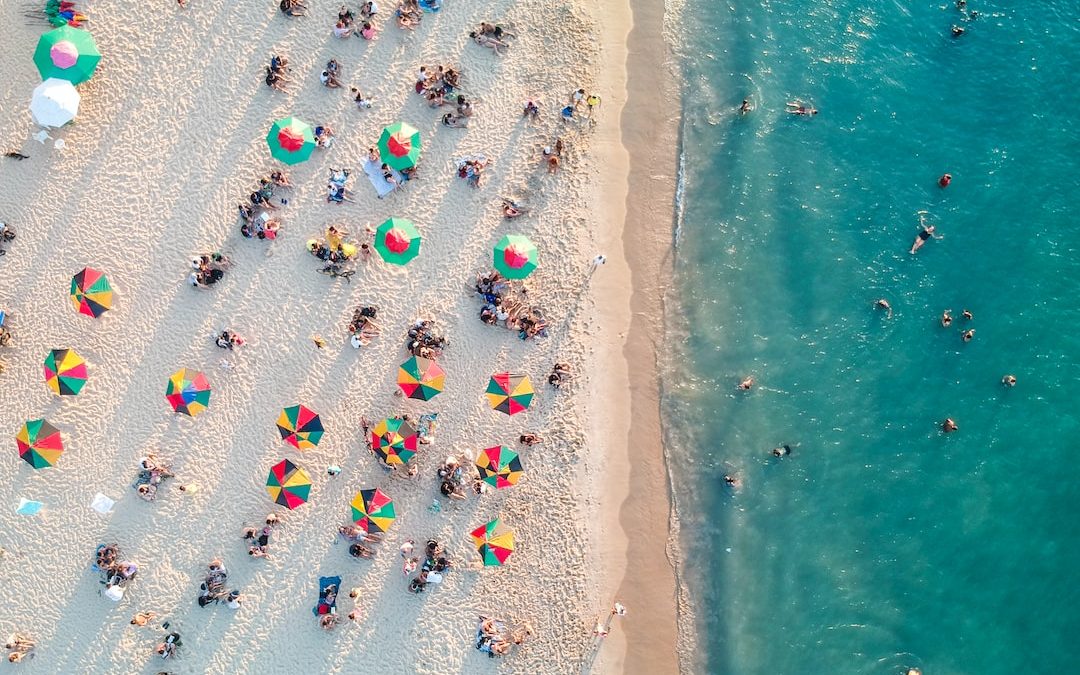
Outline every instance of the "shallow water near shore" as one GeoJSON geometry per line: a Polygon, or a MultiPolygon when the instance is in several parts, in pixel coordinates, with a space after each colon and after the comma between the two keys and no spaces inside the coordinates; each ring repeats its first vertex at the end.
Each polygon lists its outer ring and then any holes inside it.
{"type": "Polygon", "coordinates": [[[1069,577],[1080,561],[1080,469],[1071,458],[1079,437],[1080,343],[1073,329],[1080,314],[1080,229],[1075,225],[1080,139],[1073,68],[1080,43],[1075,3],[967,3],[980,17],[968,21],[952,4],[828,2],[719,4],[688,0],[675,52],[684,80],[683,177],[673,290],[670,294],[663,408],[683,545],[682,582],[688,585],[699,627],[699,671],[715,673],[891,673],[916,665],[926,673],[1070,673],[1080,661],[1080,592],[1069,577]],[[921,209],[944,237],[910,255],[921,209]],[[811,119],[787,114],[784,104],[799,98],[822,111],[811,119]],[[795,445],[793,456],[777,461],[769,450],[784,443],[795,445]],[[937,426],[946,416],[956,419],[961,431],[945,436],[937,426]],[[723,474],[740,475],[741,490],[727,489],[723,474]],[[745,375],[758,381],[750,393],[735,390],[745,375]],[[873,307],[879,297],[890,301],[892,317],[873,307]],[[957,318],[949,329],[938,322],[946,308],[957,318]],[[755,106],[748,116],[736,113],[744,96],[755,106]],[[1020,380],[1014,389],[1000,384],[1007,372],[1020,380]],[[944,171],[954,176],[947,190],[936,184],[944,171]],[[967,29],[957,40],[949,35],[953,23],[967,29]],[[968,327],[977,331],[969,344],[960,339],[968,327]]]}

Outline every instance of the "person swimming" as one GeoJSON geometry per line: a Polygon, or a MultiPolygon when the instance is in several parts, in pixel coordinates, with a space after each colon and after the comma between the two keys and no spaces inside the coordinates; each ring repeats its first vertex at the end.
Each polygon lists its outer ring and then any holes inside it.
{"type": "Polygon", "coordinates": [[[1018,379],[1014,375],[1008,374],[1002,377],[1002,383],[1008,387],[1012,387],[1016,385],[1018,379]]]}
{"type": "Polygon", "coordinates": [[[738,387],[741,390],[747,391],[751,389],[754,384],[754,380],[753,377],[747,377],[741,381],[738,387]]]}
{"type": "Polygon", "coordinates": [[[795,101],[786,103],[788,108],[787,112],[790,114],[808,116],[816,115],[818,112],[815,108],[807,106],[799,101],[795,101]]]}
{"type": "Polygon", "coordinates": [[[792,446],[785,444],[784,445],[777,447],[772,450],[773,455],[778,458],[782,458],[791,455],[793,450],[792,446]]]}
{"type": "Polygon", "coordinates": [[[944,433],[950,433],[959,429],[958,425],[955,422],[952,418],[946,418],[941,424],[941,428],[944,433]]]}
{"type": "Polygon", "coordinates": [[[951,314],[951,309],[948,309],[943,312],[940,320],[942,327],[949,327],[953,321],[951,314]]]}
{"type": "Polygon", "coordinates": [[[882,298],[883,299],[878,299],[875,303],[875,307],[885,310],[887,313],[887,318],[891,318],[892,314],[892,310],[891,306],[886,299],[882,298]]]}
{"type": "Polygon", "coordinates": [[[939,179],[938,184],[941,188],[945,188],[949,186],[951,182],[952,178],[951,174],[945,172],[939,179]]]}
{"type": "Polygon", "coordinates": [[[965,342],[970,342],[973,338],[975,333],[975,329],[968,329],[962,333],[962,340],[965,342]]]}
{"type": "Polygon", "coordinates": [[[926,220],[926,211],[919,212],[920,223],[919,226],[921,228],[910,250],[910,254],[915,254],[929,239],[934,238],[939,239],[943,236],[935,234],[935,225],[927,225],[926,220]]]}
{"type": "Polygon", "coordinates": [[[751,111],[752,108],[750,104],[749,99],[743,99],[743,100],[739,109],[739,114],[745,114],[751,111]]]}

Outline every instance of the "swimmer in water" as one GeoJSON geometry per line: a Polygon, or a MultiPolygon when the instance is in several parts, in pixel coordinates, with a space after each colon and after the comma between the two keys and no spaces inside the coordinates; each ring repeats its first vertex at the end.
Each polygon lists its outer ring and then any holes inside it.
{"type": "Polygon", "coordinates": [[[940,320],[942,327],[949,327],[953,321],[951,314],[951,309],[946,309],[943,313],[940,320]]]}
{"type": "Polygon", "coordinates": [[[725,474],[724,478],[725,484],[734,489],[739,489],[741,486],[741,480],[738,476],[729,474],[725,474]]]}
{"type": "Polygon", "coordinates": [[[963,308],[962,313],[962,318],[969,321],[973,319],[973,314],[968,310],[963,308]]]}
{"type": "Polygon", "coordinates": [[[975,329],[968,329],[962,333],[962,340],[965,342],[970,342],[973,338],[975,333],[975,329]]]}
{"type": "Polygon", "coordinates": [[[945,172],[939,179],[938,184],[941,188],[945,188],[949,186],[951,182],[952,178],[951,174],[945,172]]]}
{"type": "Polygon", "coordinates": [[[950,433],[959,429],[958,425],[957,425],[953,419],[947,417],[941,424],[941,428],[944,433],[950,433]]]}
{"type": "Polygon", "coordinates": [[[926,211],[919,212],[920,224],[919,223],[920,231],[913,243],[910,253],[915,254],[930,238],[941,239],[943,236],[935,234],[935,225],[927,225],[926,220],[926,211]]]}
{"type": "Polygon", "coordinates": [[[961,36],[965,33],[965,29],[959,26],[953,25],[951,28],[951,34],[953,38],[957,38],[961,36]]]}
{"type": "Polygon", "coordinates": [[[887,300],[882,298],[883,299],[878,299],[875,303],[875,308],[879,308],[885,310],[887,313],[887,318],[891,319],[892,315],[892,309],[890,305],[887,300]]]}
{"type": "Polygon", "coordinates": [[[818,112],[815,108],[806,106],[806,105],[798,101],[786,103],[788,108],[787,112],[790,114],[808,116],[816,115],[818,112]]]}
{"type": "Polygon", "coordinates": [[[752,108],[750,104],[749,99],[744,99],[739,109],[739,114],[745,114],[751,111],[752,108]]]}
{"type": "Polygon", "coordinates": [[[1012,387],[1016,385],[1018,379],[1014,375],[1008,374],[1002,377],[1002,383],[1008,387],[1012,387]]]}
{"type": "Polygon", "coordinates": [[[785,444],[783,446],[777,447],[772,450],[773,455],[778,458],[782,458],[791,455],[793,450],[792,446],[785,444]]]}
{"type": "Polygon", "coordinates": [[[751,389],[754,384],[754,380],[753,377],[747,377],[741,381],[738,387],[741,390],[747,391],[751,389]]]}

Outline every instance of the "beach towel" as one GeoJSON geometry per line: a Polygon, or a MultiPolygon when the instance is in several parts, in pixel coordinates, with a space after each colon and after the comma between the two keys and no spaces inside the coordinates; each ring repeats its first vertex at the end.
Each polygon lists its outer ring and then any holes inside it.
{"type": "Polygon", "coordinates": [[[319,616],[331,613],[336,606],[336,595],[333,603],[325,603],[325,594],[328,587],[334,586],[339,593],[340,589],[341,578],[338,575],[333,577],[320,577],[319,582],[319,600],[317,604],[313,609],[313,614],[319,616]]]}
{"type": "Polygon", "coordinates": [[[441,0],[419,0],[418,4],[423,11],[429,13],[433,13],[438,12],[441,8],[442,3],[441,0]]]}
{"type": "MultiPolygon", "coordinates": [[[[381,164],[369,160],[364,163],[364,170],[380,199],[394,191],[397,186],[385,180],[382,173],[381,164]]],[[[399,172],[391,168],[394,178],[399,181],[399,185],[404,182],[404,176],[399,172]]]]}
{"type": "Polygon", "coordinates": [[[44,505],[42,502],[30,500],[24,498],[20,498],[20,502],[16,509],[16,513],[23,515],[34,515],[38,513],[44,505]]]}

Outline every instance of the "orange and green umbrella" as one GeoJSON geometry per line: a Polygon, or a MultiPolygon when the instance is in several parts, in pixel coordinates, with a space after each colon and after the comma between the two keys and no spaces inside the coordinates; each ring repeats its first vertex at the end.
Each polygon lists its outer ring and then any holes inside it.
{"type": "Polygon", "coordinates": [[[418,438],[416,430],[411,424],[400,418],[389,418],[381,421],[371,430],[371,446],[373,450],[382,461],[388,465],[405,464],[416,454],[418,443],[418,438]]]}
{"type": "Polygon", "coordinates": [[[86,363],[73,349],[57,349],[50,352],[44,361],[43,368],[46,384],[56,395],[78,395],[85,384],[88,376],[86,363]]]}
{"type": "Polygon", "coordinates": [[[54,78],[64,79],[76,84],[89,80],[93,74],[101,58],[100,53],[93,38],[89,32],[69,26],[61,26],[42,35],[39,40],[33,56],[33,60],[43,80],[54,78]]]}
{"type": "Polygon", "coordinates": [[[64,450],[60,432],[44,419],[27,421],[17,433],[16,439],[20,457],[36,469],[54,466],[64,450]]]}
{"type": "Polygon", "coordinates": [[[394,217],[387,220],[376,230],[374,246],[384,261],[398,265],[405,265],[418,255],[421,242],[421,237],[414,224],[407,219],[394,217]]]}
{"type": "Polygon", "coordinates": [[[208,408],[211,391],[208,380],[203,373],[190,369],[181,369],[170,377],[166,387],[165,397],[176,413],[183,413],[193,417],[208,408]]]}
{"type": "Polygon", "coordinates": [[[523,279],[527,277],[536,269],[538,262],[538,254],[536,246],[527,237],[520,235],[505,235],[494,248],[493,259],[496,270],[508,279],[523,279]]]}
{"type": "Polygon", "coordinates": [[[270,470],[267,480],[266,489],[272,500],[277,504],[283,505],[291,510],[300,506],[308,501],[311,487],[311,479],[305,471],[286,459],[273,466],[270,470]]]}
{"type": "Polygon", "coordinates": [[[96,318],[112,307],[113,292],[107,278],[102,272],[87,267],[73,276],[70,289],[70,297],[74,307],[80,313],[96,318]]]}
{"type": "Polygon", "coordinates": [[[522,412],[528,408],[534,395],[534,389],[528,376],[504,372],[492,375],[486,393],[491,408],[510,416],[522,412]]]}
{"type": "Polygon", "coordinates": [[[435,361],[421,357],[413,356],[400,366],[397,381],[400,388],[408,398],[426,401],[430,400],[444,389],[445,372],[435,361]]]}
{"type": "Polygon", "coordinates": [[[421,146],[419,130],[401,121],[384,128],[378,143],[380,157],[384,163],[393,168],[399,170],[413,168],[418,162],[421,146]]]}
{"type": "Polygon", "coordinates": [[[286,164],[292,165],[300,163],[310,158],[316,146],[316,142],[313,129],[309,124],[294,117],[287,117],[274,122],[269,131],[266,139],[272,157],[286,164]]]}
{"type": "Polygon", "coordinates": [[[323,426],[319,415],[305,406],[301,405],[295,405],[282,410],[277,421],[277,427],[282,439],[286,442],[301,450],[309,449],[318,445],[324,432],[323,426]]]}
{"type": "Polygon", "coordinates": [[[393,500],[379,489],[368,489],[359,491],[351,502],[352,514],[352,519],[360,528],[369,533],[385,532],[396,518],[393,500]]]}
{"type": "Polygon", "coordinates": [[[495,519],[471,532],[471,537],[482,559],[485,566],[499,566],[504,564],[514,549],[514,533],[495,519]]]}
{"type": "Polygon", "coordinates": [[[476,464],[482,480],[495,488],[499,489],[515,485],[523,474],[523,468],[518,454],[509,448],[500,445],[482,450],[476,460],[476,464]]]}

